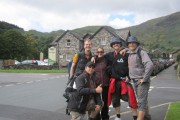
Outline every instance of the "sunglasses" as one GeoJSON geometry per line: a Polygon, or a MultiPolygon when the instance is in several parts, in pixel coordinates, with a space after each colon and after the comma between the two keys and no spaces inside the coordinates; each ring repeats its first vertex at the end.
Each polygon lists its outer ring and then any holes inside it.
{"type": "Polygon", "coordinates": [[[97,53],[101,53],[101,54],[105,52],[101,51],[97,51],[97,53]]]}

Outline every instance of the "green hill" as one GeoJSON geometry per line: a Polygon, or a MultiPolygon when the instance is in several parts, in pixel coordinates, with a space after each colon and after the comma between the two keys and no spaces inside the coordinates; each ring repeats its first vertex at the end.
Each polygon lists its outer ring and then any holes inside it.
{"type": "MultiPolygon", "coordinates": [[[[171,52],[174,51],[179,48],[180,44],[180,12],[179,12],[166,16],[150,20],[141,24],[134,26],[126,28],[121,29],[119,30],[129,29],[131,32],[131,34],[137,36],[139,40],[145,48],[151,50],[151,49],[160,48],[171,52]]],[[[49,32],[41,32],[34,30],[25,31],[17,26],[12,24],[0,21],[0,34],[4,31],[11,29],[15,29],[24,33],[31,34],[33,34],[39,42],[37,43],[43,44],[43,45],[51,42],[58,36],[62,35],[64,31],[65,30],[61,30],[49,32]]],[[[97,31],[101,26],[88,26],[80,28],[79,28],[72,30],[78,33],[84,34],[89,33],[93,33],[97,31]]]]}
{"type": "Polygon", "coordinates": [[[93,33],[97,31],[101,26],[88,26],[80,28],[79,28],[72,30],[78,33],[84,34],[89,33],[93,33]]]}
{"type": "MultiPolygon", "coordinates": [[[[166,16],[161,17],[154,19],[148,21],[138,25],[125,28],[119,30],[129,29],[130,30],[132,35],[136,36],[145,48],[151,50],[157,48],[161,48],[170,52],[174,51],[180,47],[180,12],[179,12],[166,16]]],[[[97,31],[101,26],[88,26],[72,30],[74,31],[82,34],[89,33],[93,33],[97,31]]]]}
{"type": "Polygon", "coordinates": [[[180,48],[180,12],[179,12],[166,16],[150,20],[139,25],[134,26],[126,28],[123,29],[129,29],[131,32],[131,34],[137,36],[140,42],[144,44],[144,47],[151,50],[151,49],[160,48],[165,49],[163,50],[173,51],[176,49],[180,48]]]}
{"type": "Polygon", "coordinates": [[[23,31],[23,28],[21,28],[16,25],[12,24],[2,21],[0,21],[0,34],[8,30],[13,29],[20,31],[23,31]]]}
{"type": "Polygon", "coordinates": [[[57,36],[61,36],[59,35],[63,34],[64,30],[61,30],[49,32],[41,32],[34,30],[28,30],[30,31],[26,31],[26,33],[32,34],[38,37],[39,38],[44,37],[42,38],[47,38],[51,37],[55,38],[57,36]]]}

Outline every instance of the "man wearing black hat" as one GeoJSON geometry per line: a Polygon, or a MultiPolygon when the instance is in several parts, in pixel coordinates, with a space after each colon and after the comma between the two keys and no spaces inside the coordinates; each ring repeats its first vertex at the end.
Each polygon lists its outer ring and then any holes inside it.
{"type": "Polygon", "coordinates": [[[125,83],[129,81],[129,77],[128,60],[128,54],[126,53],[125,55],[121,55],[120,52],[122,49],[122,42],[120,41],[124,41],[121,38],[117,37],[113,37],[111,42],[110,45],[114,50],[114,52],[110,52],[104,55],[105,59],[106,59],[109,66],[110,66],[108,72],[110,72],[110,82],[108,96],[108,105],[110,105],[112,99],[112,104],[115,109],[117,115],[115,119],[116,120],[121,120],[120,109],[120,99],[123,99],[123,94],[128,99],[124,100],[129,102],[129,106],[132,108],[132,112],[134,120],[138,119],[137,118],[137,102],[135,96],[134,91],[129,82],[128,85],[129,86],[125,86],[128,84],[125,83]],[[130,87],[131,92],[127,91],[129,90],[130,87]],[[127,88],[129,89],[126,89],[127,88]],[[129,94],[130,93],[132,94],[129,94]]]}
{"type": "Polygon", "coordinates": [[[96,115],[99,113],[102,105],[101,97],[100,94],[102,93],[102,89],[101,85],[97,86],[95,80],[96,82],[96,79],[93,73],[94,73],[94,69],[95,65],[93,62],[88,62],[85,67],[85,68],[84,72],[77,77],[73,86],[73,87],[75,90],[71,95],[68,104],[68,108],[72,117],[72,119],[70,120],[83,120],[85,114],[87,110],[89,114],[89,120],[95,120],[96,115]]]}

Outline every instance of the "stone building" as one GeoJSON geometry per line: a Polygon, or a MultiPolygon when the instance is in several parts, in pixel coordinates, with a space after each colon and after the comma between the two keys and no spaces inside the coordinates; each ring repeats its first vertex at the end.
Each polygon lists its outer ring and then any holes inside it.
{"type": "Polygon", "coordinates": [[[101,26],[96,32],[92,34],[86,33],[88,34],[83,35],[79,33],[77,33],[73,31],[68,30],[64,32],[61,36],[57,37],[50,45],[50,47],[55,47],[56,49],[56,62],[61,66],[59,67],[63,67],[67,66],[68,62],[69,61],[70,61],[75,53],[81,51],[83,48],[84,40],[88,38],[90,38],[92,42],[93,46],[92,48],[92,52],[95,53],[96,49],[99,47],[100,47],[104,48],[105,52],[108,52],[112,50],[112,49],[110,46],[110,44],[112,37],[118,37],[124,39],[122,40],[123,46],[126,46],[126,41],[128,37],[129,36],[131,35],[129,30],[117,30],[111,27],[105,26],[101,26]]]}
{"type": "Polygon", "coordinates": [[[117,37],[123,39],[122,41],[121,41],[124,47],[126,47],[126,41],[128,37],[129,36],[131,35],[129,30],[126,30],[122,31],[124,30],[119,31],[112,28],[113,27],[104,26],[102,27],[100,27],[90,38],[92,42],[93,45],[92,52],[95,52],[96,51],[98,47],[100,47],[104,48],[105,53],[110,52],[108,51],[112,51],[112,47],[111,49],[110,44],[112,37],[117,37]]]}
{"type": "Polygon", "coordinates": [[[159,48],[152,50],[153,58],[155,58],[168,59],[169,57],[169,56],[168,52],[163,50],[159,48]]]}
{"type": "Polygon", "coordinates": [[[180,54],[180,49],[178,49],[172,53],[171,54],[171,58],[172,58],[176,60],[178,55],[180,54]]]}

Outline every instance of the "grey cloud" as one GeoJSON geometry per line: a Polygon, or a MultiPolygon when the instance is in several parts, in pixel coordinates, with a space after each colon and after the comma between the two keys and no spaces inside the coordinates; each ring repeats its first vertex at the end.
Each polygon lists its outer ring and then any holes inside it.
{"type": "Polygon", "coordinates": [[[134,1],[130,0],[123,0],[125,1],[119,0],[6,0],[8,1],[16,3],[20,3],[25,5],[35,7],[44,11],[50,11],[61,14],[66,13],[71,13],[76,12],[83,13],[96,12],[107,13],[111,13],[121,11],[133,12],[138,13],[147,12],[151,12],[170,13],[180,10],[180,7],[177,5],[180,5],[180,1],[178,0],[170,0],[172,1],[166,0],[138,0],[134,1]]]}
{"type": "MultiPolygon", "coordinates": [[[[18,14],[18,15],[14,15],[13,21],[17,23],[20,19],[25,19],[25,21],[27,21],[22,24],[27,24],[28,26],[33,26],[31,25],[37,26],[38,25],[44,29],[42,30],[57,29],[61,28],[66,29],[71,29],[71,28],[87,25],[98,24],[99,26],[99,23],[106,24],[108,25],[110,21],[109,21],[108,17],[112,15],[120,15],[125,13],[132,14],[135,16],[135,24],[139,24],[140,23],[148,20],[154,18],[170,14],[177,11],[180,11],[180,0],[133,0],[78,0],[1,0],[0,3],[8,3],[7,5],[11,4],[11,6],[15,7],[11,10],[19,9],[21,9],[16,11],[18,11],[27,12],[22,14],[24,15],[19,15],[21,13],[7,12],[10,14],[18,14]],[[24,6],[28,8],[29,9],[23,10],[24,6]],[[95,19],[97,19],[101,22],[96,22],[98,21],[95,19]],[[37,24],[33,24],[34,22],[37,23],[37,24]],[[84,19],[89,19],[85,21],[84,19]],[[99,15],[99,20],[98,18],[99,15]],[[78,26],[77,25],[79,22],[78,26]]],[[[0,8],[0,12],[4,14],[5,14],[7,13],[2,11],[9,11],[8,9],[6,10],[0,8]]],[[[5,17],[7,18],[6,19],[11,20],[13,19],[5,17]]],[[[25,29],[29,29],[29,27],[28,28],[25,29]]]]}

